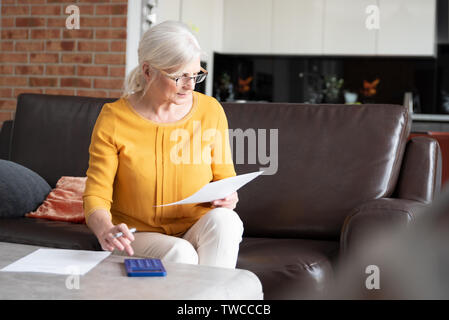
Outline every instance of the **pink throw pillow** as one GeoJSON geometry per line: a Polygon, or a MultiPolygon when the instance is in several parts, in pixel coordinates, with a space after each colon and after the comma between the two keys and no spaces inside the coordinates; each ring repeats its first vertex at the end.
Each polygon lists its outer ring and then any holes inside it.
{"type": "Polygon", "coordinates": [[[37,210],[26,214],[27,217],[48,219],[51,220],[78,223],[85,223],[85,218],[83,208],[83,201],[82,197],[84,192],[87,177],[71,177],[63,176],[58,181],[55,188],[49,193],[46,199],[41,206],[39,206],[37,210]]]}

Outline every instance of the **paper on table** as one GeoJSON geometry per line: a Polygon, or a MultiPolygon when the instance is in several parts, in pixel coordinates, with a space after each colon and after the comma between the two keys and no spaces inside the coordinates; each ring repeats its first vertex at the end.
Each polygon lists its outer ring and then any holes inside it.
{"type": "Polygon", "coordinates": [[[184,204],[197,203],[208,202],[213,201],[218,199],[222,199],[234,192],[263,173],[265,171],[260,171],[251,173],[239,175],[234,177],[227,178],[209,183],[203,187],[198,191],[192,195],[182,200],[173,203],[155,206],[158,207],[175,205],[184,204]]]}
{"type": "Polygon", "coordinates": [[[1,269],[0,271],[9,272],[37,272],[61,274],[76,274],[83,275],[88,272],[104,259],[109,256],[112,252],[57,249],[38,249],[32,253],[1,269]]]}

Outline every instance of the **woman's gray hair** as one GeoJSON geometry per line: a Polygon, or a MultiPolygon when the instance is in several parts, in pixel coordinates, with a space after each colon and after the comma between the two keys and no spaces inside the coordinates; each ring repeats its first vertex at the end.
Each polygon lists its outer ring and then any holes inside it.
{"type": "Polygon", "coordinates": [[[142,97],[146,92],[152,81],[154,81],[157,70],[162,70],[171,73],[179,72],[187,64],[197,58],[206,55],[201,49],[197,40],[190,30],[188,26],[181,22],[177,21],[165,21],[157,24],[146,31],[143,35],[139,43],[138,54],[138,66],[133,69],[127,76],[124,83],[124,91],[121,97],[128,97],[132,94],[137,93],[142,97]],[[148,64],[153,75],[147,84],[143,74],[142,67],[144,63],[148,64]]]}

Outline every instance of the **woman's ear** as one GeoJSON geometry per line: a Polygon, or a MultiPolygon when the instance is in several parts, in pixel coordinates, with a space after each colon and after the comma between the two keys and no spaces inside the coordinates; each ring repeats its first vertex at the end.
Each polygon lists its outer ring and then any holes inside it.
{"type": "Polygon", "coordinates": [[[148,65],[149,64],[145,64],[142,66],[143,74],[144,76],[147,81],[150,79],[150,69],[148,65]]]}

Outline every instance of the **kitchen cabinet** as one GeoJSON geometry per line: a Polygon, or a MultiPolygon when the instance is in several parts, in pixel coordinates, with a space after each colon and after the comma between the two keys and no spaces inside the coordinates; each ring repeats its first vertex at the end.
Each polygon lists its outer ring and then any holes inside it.
{"type": "Polygon", "coordinates": [[[207,63],[207,68],[209,73],[206,79],[206,94],[212,95],[213,65],[213,52],[222,50],[223,38],[223,0],[185,0],[181,2],[180,20],[189,26],[193,33],[196,37],[202,49],[207,55],[201,59],[207,63]]]}
{"type": "Polygon", "coordinates": [[[189,25],[207,56],[204,60],[207,64],[209,75],[206,80],[206,94],[212,94],[213,67],[213,58],[214,52],[233,54],[348,55],[353,56],[399,55],[429,56],[434,54],[435,34],[436,0],[276,0],[158,0],[157,21],[172,20],[180,20],[189,25]],[[371,5],[378,9],[378,28],[369,28],[367,24],[374,12],[367,10],[371,5]]]}
{"type": "Polygon", "coordinates": [[[223,53],[286,54],[362,55],[392,55],[431,56],[435,54],[436,0],[270,0],[247,0],[243,1],[231,0],[223,0],[223,53]],[[376,19],[379,27],[369,28],[369,23],[376,19]],[[367,10],[370,6],[378,9],[374,11],[367,10]]]}
{"type": "Polygon", "coordinates": [[[322,54],[322,35],[324,0],[246,0],[242,1],[230,0],[225,0],[223,4],[224,10],[223,45],[223,53],[281,54],[322,54]]]}
{"type": "Polygon", "coordinates": [[[273,0],[272,21],[272,53],[277,54],[321,54],[323,41],[322,35],[323,33],[323,24],[324,0],[282,0],[284,1],[273,0]]]}
{"type": "Polygon", "coordinates": [[[366,8],[371,5],[376,5],[377,0],[326,0],[324,11],[323,49],[323,54],[332,55],[374,55],[376,52],[376,45],[377,29],[370,29],[366,27],[366,22],[369,15],[366,12],[366,8]]]}
{"type": "Polygon", "coordinates": [[[160,0],[157,9],[157,22],[168,20],[181,20],[190,26],[208,56],[206,60],[210,71],[213,64],[213,53],[270,54],[319,55],[395,55],[430,56],[435,54],[435,35],[436,0],[276,0],[160,0]],[[367,23],[373,12],[366,9],[372,6],[378,8],[379,28],[368,28],[367,23]]]}
{"type": "Polygon", "coordinates": [[[180,20],[180,18],[181,0],[162,0],[157,2],[156,15],[157,13],[157,23],[164,22],[162,21],[169,20],[180,20]]]}
{"type": "Polygon", "coordinates": [[[272,52],[271,48],[272,34],[272,10],[273,0],[224,0],[224,9],[223,47],[223,52],[230,53],[244,53],[267,54],[272,52]]]}
{"type": "Polygon", "coordinates": [[[184,0],[182,3],[180,20],[187,24],[191,29],[197,38],[203,50],[209,55],[216,51],[221,49],[222,43],[222,36],[223,32],[222,27],[223,22],[222,18],[223,2],[215,0],[184,0]]]}
{"type": "Polygon", "coordinates": [[[382,55],[410,55],[417,56],[422,55],[429,56],[435,54],[436,4],[436,0],[379,0],[380,18],[380,25],[378,43],[377,54],[382,55]]]}

